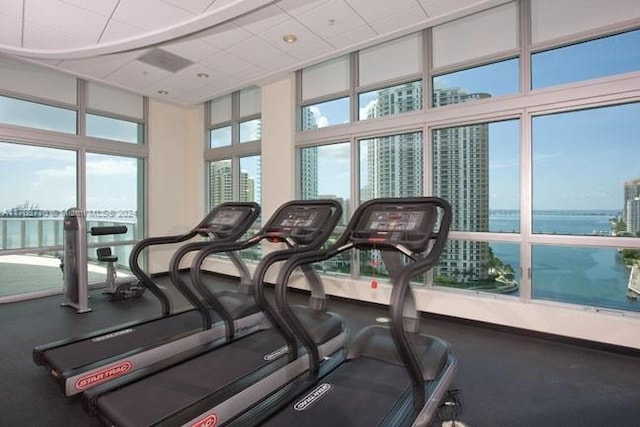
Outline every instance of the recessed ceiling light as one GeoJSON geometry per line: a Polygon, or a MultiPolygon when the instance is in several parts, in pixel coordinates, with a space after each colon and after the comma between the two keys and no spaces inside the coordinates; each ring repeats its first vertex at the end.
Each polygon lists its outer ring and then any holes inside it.
{"type": "Polygon", "coordinates": [[[164,90],[158,90],[157,93],[161,95],[168,95],[169,93],[168,91],[164,90]]]}
{"type": "Polygon", "coordinates": [[[208,75],[210,74],[204,73],[198,73],[197,76],[199,78],[203,78],[203,79],[211,77],[208,75]]]}
{"type": "Polygon", "coordinates": [[[297,41],[297,37],[295,35],[291,34],[287,34],[282,37],[282,38],[284,42],[289,43],[294,43],[297,41]]]}

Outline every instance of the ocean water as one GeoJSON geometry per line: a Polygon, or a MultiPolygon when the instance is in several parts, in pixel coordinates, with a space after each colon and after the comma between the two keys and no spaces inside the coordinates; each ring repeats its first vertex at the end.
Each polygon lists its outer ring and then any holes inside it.
{"type": "MultiPolygon", "coordinates": [[[[640,311],[640,301],[634,301],[627,298],[627,288],[630,269],[623,264],[617,248],[571,247],[565,246],[535,245],[532,249],[532,298],[619,310],[640,311]]],[[[581,235],[610,235],[610,219],[616,216],[615,211],[599,211],[586,213],[571,211],[534,213],[532,227],[535,233],[581,235]]],[[[491,243],[494,254],[506,264],[511,264],[515,271],[520,270],[519,245],[507,243],[491,243]]],[[[490,217],[490,231],[508,231],[519,230],[519,219],[516,214],[503,214],[490,217]]]]}

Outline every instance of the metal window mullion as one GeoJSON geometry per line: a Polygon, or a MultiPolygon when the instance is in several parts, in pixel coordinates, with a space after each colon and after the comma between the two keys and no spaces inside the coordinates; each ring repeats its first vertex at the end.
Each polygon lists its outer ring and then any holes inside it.
{"type": "Polygon", "coordinates": [[[520,246],[520,263],[521,269],[520,276],[520,299],[525,302],[530,302],[533,298],[532,273],[532,216],[533,204],[532,200],[533,194],[532,182],[533,178],[532,174],[533,164],[532,131],[532,116],[526,107],[520,121],[520,145],[521,149],[520,158],[520,234],[522,237],[522,242],[520,246]]]}
{"type": "Polygon", "coordinates": [[[519,42],[520,52],[520,93],[525,94],[530,94],[532,85],[531,64],[531,39],[532,35],[531,6],[531,0],[523,0],[518,3],[519,29],[518,33],[520,38],[519,42]]]}
{"type": "Polygon", "coordinates": [[[86,136],[86,108],[87,98],[86,94],[87,88],[86,82],[82,79],[77,79],[77,104],[76,131],[77,135],[82,136],[86,136]]]}
{"type": "Polygon", "coordinates": [[[423,33],[423,68],[422,72],[423,84],[423,111],[426,112],[432,107],[433,99],[432,75],[433,63],[433,40],[432,29],[428,27],[423,33]]]}
{"type": "MultiPolygon", "coordinates": [[[[351,166],[351,186],[350,209],[351,215],[356,210],[360,203],[361,196],[360,191],[360,168],[358,139],[355,135],[351,135],[349,139],[350,146],[351,166]]],[[[360,251],[352,250],[351,253],[351,269],[350,273],[352,279],[356,279],[360,278],[360,251]]],[[[350,218],[347,218],[347,223],[349,222],[350,218]]]]}
{"type": "Polygon", "coordinates": [[[76,197],[77,201],[77,206],[81,209],[86,212],[86,175],[87,171],[86,162],[86,158],[87,152],[85,147],[77,149],[76,181],[77,193],[76,197]]]}

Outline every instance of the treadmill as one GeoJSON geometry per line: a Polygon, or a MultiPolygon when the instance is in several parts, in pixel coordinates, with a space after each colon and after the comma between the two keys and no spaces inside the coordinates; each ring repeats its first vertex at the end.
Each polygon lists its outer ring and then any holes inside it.
{"type": "MultiPolygon", "coordinates": [[[[248,230],[259,214],[261,208],[255,203],[223,203],[214,208],[196,227],[185,234],[147,238],[135,245],[130,256],[130,266],[133,273],[160,301],[162,308],[162,316],[146,320],[136,321],[97,331],[77,337],[58,341],[36,347],[33,351],[33,359],[36,364],[48,367],[52,376],[61,386],[66,396],[72,396],[113,380],[129,373],[200,346],[205,342],[224,336],[227,331],[222,323],[212,328],[213,317],[204,302],[185,295],[194,308],[172,314],[169,296],[140,268],[138,258],[144,249],[152,246],[181,243],[199,236],[209,238],[196,245],[231,244],[248,230]]],[[[174,256],[172,263],[179,264],[179,260],[174,256]]],[[[233,258],[238,254],[228,253],[233,258]]],[[[185,252],[178,251],[181,257],[185,252]]]]}
{"type": "MultiPolygon", "coordinates": [[[[115,388],[117,381],[103,388],[99,386],[83,394],[85,407],[92,415],[98,415],[105,424],[112,426],[210,426],[222,424],[282,386],[306,372],[309,360],[298,349],[298,343],[290,330],[284,326],[265,294],[264,284],[267,272],[273,264],[288,259],[291,255],[318,250],[327,240],[342,216],[341,204],[333,200],[299,200],[285,203],[272,216],[259,233],[246,241],[247,248],[261,241],[285,243],[287,247],[265,254],[253,273],[254,298],[274,327],[256,331],[161,371],[139,371],[122,379],[124,386],[115,388]]],[[[308,306],[295,308],[311,327],[321,355],[331,355],[343,348],[346,336],[342,321],[338,316],[325,310],[325,295],[319,275],[310,266],[302,269],[311,290],[308,306]]],[[[201,266],[209,255],[229,250],[225,245],[203,248],[192,261],[191,274],[192,283],[204,296],[207,301],[217,301],[217,307],[229,330],[233,329],[233,316],[224,307],[224,295],[220,298],[206,287],[202,280],[201,266]]]]}
{"type": "Polygon", "coordinates": [[[277,304],[285,319],[308,351],[311,380],[275,394],[235,419],[230,425],[235,426],[259,425],[264,426],[425,426],[429,424],[452,383],[458,364],[445,342],[438,338],[421,333],[419,319],[410,283],[411,279],[430,270],[438,261],[446,242],[451,221],[451,206],[444,199],[432,197],[417,198],[398,198],[370,200],[362,205],[354,214],[342,237],[330,248],[324,251],[299,255],[291,258],[280,271],[276,291],[277,304]],[[352,341],[344,354],[343,363],[332,369],[325,369],[308,329],[287,302],[287,283],[293,271],[299,266],[326,260],[348,249],[379,250],[393,286],[390,304],[391,327],[372,325],[361,330],[352,341]]]}

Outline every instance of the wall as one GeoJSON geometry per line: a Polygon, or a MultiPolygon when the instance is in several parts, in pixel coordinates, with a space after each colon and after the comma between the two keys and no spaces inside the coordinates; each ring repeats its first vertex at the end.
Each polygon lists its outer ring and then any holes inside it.
{"type": "MultiPolygon", "coordinates": [[[[159,236],[184,233],[189,230],[202,219],[204,208],[204,163],[203,159],[204,129],[204,107],[200,106],[188,109],[151,99],[149,103],[149,151],[148,174],[148,236],[159,236]]],[[[172,254],[172,248],[152,249],[149,261],[150,273],[166,271],[172,254]]]]}

